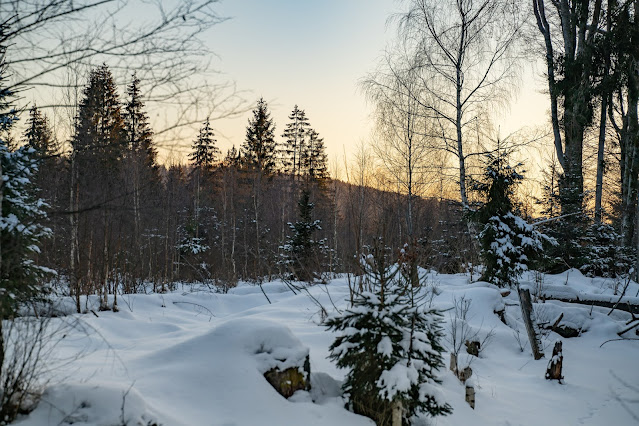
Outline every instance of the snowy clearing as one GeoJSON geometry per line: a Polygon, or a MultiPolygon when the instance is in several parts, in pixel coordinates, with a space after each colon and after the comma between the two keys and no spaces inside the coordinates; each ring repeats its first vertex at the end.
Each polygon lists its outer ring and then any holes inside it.
{"type": "MultiPolygon", "coordinates": [[[[327,360],[328,348],[335,337],[321,326],[319,308],[304,292],[295,295],[283,282],[275,282],[262,285],[272,304],[268,303],[259,286],[242,284],[223,295],[196,286],[185,286],[169,294],[125,295],[119,298],[120,313],[106,312],[54,319],[53,324],[79,317],[82,321],[68,332],[55,351],[59,359],[79,354],[78,359],[58,367],[51,371],[51,382],[36,410],[16,423],[21,426],[68,425],[371,425],[372,421],[344,410],[338,382],[346,374],[327,360]],[[302,359],[310,352],[312,391],[299,391],[289,400],[282,398],[261,375],[274,365],[286,368],[278,359],[302,359]]],[[[470,300],[465,323],[469,332],[484,342],[479,357],[469,356],[463,348],[458,365],[471,365],[476,393],[475,411],[464,402],[464,386],[448,369],[440,371],[444,399],[454,408],[451,416],[423,420],[423,424],[452,425],[468,424],[485,425],[634,425],[639,414],[639,395],[623,384],[639,384],[639,341],[611,341],[631,317],[629,313],[602,308],[551,301],[535,304],[536,321],[552,323],[563,313],[562,324],[583,330],[580,337],[565,339],[550,331],[541,338],[546,358],[534,361],[527,340],[515,291],[504,298],[496,287],[485,283],[469,283],[468,275],[428,275],[428,291],[434,289],[433,306],[446,311],[444,329],[449,337],[455,302],[470,300]],[[556,340],[563,340],[564,384],[544,380],[544,373],[556,340]],[[506,326],[494,312],[505,309],[506,326]]],[[[613,280],[587,278],[573,269],[557,276],[545,275],[541,284],[556,291],[604,296],[613,294],[613,280]]],[[[343,277],[328,284],[310,287],[308,291],[330,311],[345,308],[349,294],[347,280],[343,277]]],[[[541,281],[528,273],[522,283],[530,286],[534,295],[541,281]]],[[[636,296],[639,287],[632,282],[626,294],[636,296]]],[[[72,300],[62,300],[72,310],[72,300]]]]}

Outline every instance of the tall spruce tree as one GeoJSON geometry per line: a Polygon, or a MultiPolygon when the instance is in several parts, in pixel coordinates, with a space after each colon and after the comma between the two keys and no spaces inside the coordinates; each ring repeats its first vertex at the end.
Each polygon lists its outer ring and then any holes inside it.
{"type": "Polygon", "coordinates": [[[126,152],[127,142],[126,128],[116,85],[112,74],[106,64],[90,71],[88,84],[83,91],[83,96],[78,107],[78,114],[74,136],[72,140],[72,146],[75,153],[84,158],[90,158],[109,168],[118,165],[126,152]]]}
{"type": "Polygon", "coordinates": [[[53,136],[47,117],[40,112],[40,111],[35,104],[30,109],[26,128],[23,135],[23,142],[28,146],[34,149],[38,157],[45,158],[52,156],[55,150],[53,136]]]}
{"type": "Polygon", "coordinates": [[[306,135],[310,126],[309,122],[304,110],[300,110],[296,104],[293,110],[289,116],[289,121],[282,135],[285,139],[281,150],[282,172],[286,174],[297,175],[302,175],[304,156],[306,153],[305,147],[306,135]]]}
{"type": "Polygon", "coordinates": [[[216,162],[221,151],[217,148],[213,130],[210,125],[210,120],[208,116],[203,125],[200,129],[197,137],[193,144],[192,148],[193,150],[189,157],[194,167],[204,171],[210,171],[216,162]]]}
{"type": "Polygon", "coordinates": [[[214,133],[211,127],[209,118],[207,117],[196,139],[193,144],[193,151],[189,157],[194,167],[193,176],[195,188],[194,211],[194,222],[195,238],[199,239],[200,235],[201,186],[202,181],[207,179],[209,173],[217,161],[220,151],[215,144],[217,142],[214,137],[214,133]]]}
{"type": "Polygon", "coordinates": [[[79,287],[76,282],[78,277],[82,275],[87,276],[91,287],[100,289],[101,299],[101,309],[108,309],[108,293],[109,279],[113,272],[112,267],[115,256],[113,249],[116,245],[116,237],[127,222],[125,217],[129,210],[125,208],[127,188],[123,178],[123,160],[128,152],[126,129],[122,109],[113,75],[106,64],[90,71],[89,81],[83,92],[83,96],[79,104],[74,135],[72,141],[72,211],[86,211],[81,216],[76,214],[72,215],[71,257],[73,268],[83,266],[87,273],[80,274],[78,270],[74,271],[71,285],[76,290],[76,306],[79,310],[79,287]],[[79,244],[82,237],[86,245],[82,251],[79,244]]]}
{"type": "Polygon", "coordinates": [[[251,255],[253,262],[253,277],[259,281],[263,275],[264,269],[263,259],[266,255],[263,240],[269,228],[262,225],[264,213],[263,194],[266,185],[271,179],[276,169],[276,150],[277,146],[274,137],[275,127],[266,103],[261,97],[249,121],[246,132],[246,138],[241,148],[241,159],[250,181],[251,191],[251,206],[246,212],[252,216],[246,218],[246,223],[252,222],[254,226],[253,244],[245,244],[246,264],[248,264],[248,259],[251,255]]]}
{"type": "Polygon", "coordinates": [[[149,120],[142,98],[140,86],[140,80],[134,72],[131,83],[127,87],[127,99],[123,114],[127,142],[130,150],[141,160],[143,165],[149,169],[157,169],[157,150],[153,142],[153,132],[150,125],[149,120]]]}
{"type": "Polygon", "coordinates": [[[326,152],[323,138],[319,137],[319,133],[312,129],[307,134],[307,142],[304,159],[304,166],[305,172],[310,179],[321,184],[325,183],[329,177],[326,152]]]}
{"type": "Polygon", "coordinates": [[[272,174],[275,170],[276,166],[276,143],[274,137],[275,127],[266,103],[263,98],[260,98],[247,127],[245,140],[241,148],[241,155],[244,163],[248,168],[258,171],[263,174],[268,175],[272,174]]]}
{"type": "Polygon", "coordinates": [[[140,267],[144,263],[148,263],[142,261],[142,249],[141,238],[144,219],[143,211],[149,213],[153,207],[159,204],[158,196],[160,183],[159,168],[157,162],[157,151],[153,139],[153,134],[143,100],[140,85],[140,81],[134,72],[131,83],[127,87],[127,99],[122,112],[124,122],[128,152],[125,173],[130,188],[133,210],[134,231],[131,251],[136,254],[129,256],[131,264],[140,267]]]}
{"type": "Polygon", "coordinates": [[[54,202],[58,195],[56,190],[57,180],[60,176],[55,174],[62,172],[56,157],[56,149],[53,134],[47,118],[35,105],[30,109],[22,139],[24,146],[28,147],[34,150],[33,156],[38,159],[38,170],[32,180],[35,185],[45,194],[49,203],[54,202]]]}
{"type": "MultiPolygon", "coordinates": [[[[43,269],[35,265],[30,259],[31,255],[38,252],[38,240],[51,232],[40,223],[46,215],[43,209],[47,204],[38,198],[32,180],[38,168],[37,153],[33,146],[26,145],[11,152],[5,139],[0,139],[0,321],[12,316],[18,305],[38,292],[38,279],[42,274],[43,269]]],[[[13,92],[7,88],[7,78],[4,57],[4,49],[0,47],[0,129],[3,133],[9,132],[18,119],[17,110],[12,106],[13,92]]],[[[0,396],[2,390],[0,383],[0,396]]]]}

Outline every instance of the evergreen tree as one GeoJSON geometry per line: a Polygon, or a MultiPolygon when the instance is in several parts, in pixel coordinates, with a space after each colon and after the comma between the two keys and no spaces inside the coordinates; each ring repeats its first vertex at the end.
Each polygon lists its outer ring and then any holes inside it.
{"type": "Polygon", "coordinates": [[[253,116],[249,121],[246,133],[246,138],[241,148],[241,154],[244,164],[251,169],[256,170],[266,175],[270,175],[275,171],[276,163],[276,143],[274,137],[274,133],[275,127],[266,103],[261,97],[253,111],[253,116]]]}
{"type": "Polygon", "coordinates": [[[286,126],[282,136],[286,139],[281,150],[282,156],[282,172],[286,174],[297,175],[302,175],[302,165],[304,160],[304,156],[306,152],[305,147],[305,142],[306,134],[310,126],[304,110],[300,110],[296,104],[289,117],[290,122],[286,126]]]}
{"type": "Polygon", "coordinates": [[[55,150],[53,144],[53,137],[51,129],[49,125],[47,117],[42,114],[38,108],[34,105],[29,111],[29,116],[27,120],[27,127],[24,132],[23,137],[23,142],[28,146],[34,149],[38,157],[45,158],[52,156],[55,150]]]}
{"type": "Polygon", "coordinates": [[[324,185],[329,177],[327,161],[327,156],[325,150],[324,141],[315,130],[311,129],[308,133],[307,144],[304,159],[304,164],[305,172],[310,179],[324,185]]]}
{"type": "Polygon", "coordinates": [[[237,167],[240,165],[241,159],[240,153],[238,151],[235,146],[234,144],[230,149],[228,149],[225,157],[223,161],[223,165],[226,167],[237,167]]]}
{"type": "MultiPolygon", "coordinates": [[[[10,153],[6,140],[0,138],[0,318],[0,322],[12,316],[19,304],[39,293],[38,280],[46,269],[36,266],[30,257],[39,252],[38,240],[50,234],[50,230],[40,224],[46,216],[44,209],[47,203],[37,197],[32,181],[38,167],[36,151],[33,147],[26,145],[10,153]]],[[[13,93],[6,88],[7,77],[3,50],[0,54],[0,129],[3,133],[9,131],[18,118],[16,109],[11,105],[13,93]]],[[[0,323],[0,334],[2,328],[0,323]]]]}
{"type": "Polygon", "coordinates": [[[83,96],[79,104],[74,136],[71,142],[73,150],[71,158],[72,162],[71,185],[73,192],[71,210],[85,212],[72,216],[71,245],[73,268],[71,287],[76,291],[76,308],[80,309],[78,284],[80,277],[87,276],[90,285],[100,289],[100,309],[108,309],[107,295],[117,253],[113,248],[120,247],[118,236],[130,231],[123,229],[128,223],[129,210],[127,193],[131,191],[126,184],[123,162],[128,153],[126,129],[120,101],[113,76],[106,64],[90,71],[89,81],[83,92],[83,96]]]}
{"type": "MultiPolygon", "coordinates": [[[[51,234],[51,230],[41,224],[47,216],[44,208],[48,205],[36,195],[37,190],[32,183],[34,176],[38,169],[38,163],[35,150],[29,147],[22,147],[13,152],[9,152],[4,141],[0,141],[1,176],[5,179],[2,188],[2,198],[0,223],[0,318],[5,319],[11,316],[19,304],[37,295],[40,290],[39,282],[48,270],[35,264],[31,257],[39,252],[38,241],[51,234]]],[[[8,115],[2,114],[2,120],[8,115]]]]}
{"type": "Polygon", "coordinates": [[[59,184],[58,180],[64,172],[56,156],[56,149],[54,145],[54,138],[47,117],[34,105],[29,111],[26,128],[22,139],[24,146],[31,148],[34,152],[32,155],[38,160],[38,170],[33,177],[32,182],[41,192],[46,199],[51,203],[55,201],[58,197],[56,185],[59,184]]]}
{"type": "Polygon", "coordinates": [[[123,112],[123,116],[127,141],[129,149],[136,155],[149,170],[157,170],[157,150],[154,145],[153,140],[153,132],[151,129],[148,115],[144,109],[144,105],[139,85],[141,80],[133,73],[131,84],[127,88],[127,101],[123,112]]]}
{"type": "MultiPolygon", "coordinates": [[[[32,353],[16,353],[15,339],[11,339],[12,333],[2,329],[12,320],[21,304],[32,300],[42,292],[41,281],[47,270],[36,265],[32,258],[39,250],[38,242],[42,238],[50,234],[50,230],[41,224],[46,215],[44,211],[46,204],[38,198],[32,181],[38,165],[35,148],[28,146],[24,146],[11,152],[5,138],[0,138],[0,424],[10,424],[24,408],[23,404],[30,395],[30,383],[27,376],[33,375],[36,370],[31,368],[32,353]]],[[[16,109],[12,106],[13,94],[11,90],[7,89],[8,81],[4,55],[4,48],[0,45],[0,132],[7,135],[18,118],[16,109]]],[[[37,352],[38,341],[26,341],[24,346],[37,352]]],[[[29,334],[17,336],[32,338],[29,334]]],[[[0,35],[4,28],[0,24],[0,35]]]]}
{"type": "Polygon", "coordinates": [[[362,262],[366,284],[370,291],[364,291],[353,298],[353,306],[340,315],[332,317],[326,323],[329,330],[340,333],[331,346],[329,358],[337,362],[337,367],[349,369],[343,387],[353,411],[371,418],[379,425],[390,425],[394,408],[400,407],[405,422],[414,415],[444,415],[451,412],[451,407],[441,400],[437,387],[440,382],[436,375],[438,370],[443,366],[441,316],[437,311],[427,309],[414,297],[418,287],[413,285],[410,270],[405,270],[404,265],[389,265],[386,250],[378,246],[362,262]]]}
{"type": "Polygon", "coordinates": [[[127,258],[132,265],[142,265],[142,256],[141,237],[145,222],[149,223],[148,219],[153,207],[159,205],[159,195],[160,184],[159,167],[157,163],[157,150],[153,141],[153,132],[150,127],[149,118],[144,105],[140,88],[140,81],[134,72],[131,83],[127,87],[127,100],[122,113],[124,122],[128,155],[124,172],[127,182],[133,187],[127,190],[131,193],[133,212],[134,230],[133,237],[127,258]]]}
{"type": "Polygon", "coordinates": [[[258,280],[262,279],[265,270],[263,260],[268,256],[264,240],[269,230],[269,226],[263,226],[264,218],[263,194],[275,171],[276,163],[276,143],[274,139],[274,131],[275,127],[269,113],[266,102],[261,98],[253,112],[253,116],[249,121],[246,132],[246,138],[241,148],[242,163],[250,180],[251,193],[250,198],[250,208],[246,210],[245,226],[252,222],[253,226],[252,244],[244,244],[245,256],[245,265],[248,265],[248,261],[251,256],[253,265],[253,277],[258,280]],[[264,177],[268,178],[266,183],[264,177]]]}
{"type": "Polygon", "coordinates": [[[498,149],[496,154],[487,154],[488,163],[484,173],[484,182],[475,184],[475,188],[486,195],[486,202],[475,214],[475,218],[483,227],[479,235],[485,269],[482,279],[493,283],[501,287],[509,287],[516,284],[516,280],[527,268],[530,257],[540,252],[544,241],[552,242],[555,241],[536,230],[522,218],[518,214],[518,210],[513,202],[515,188],[524,176],[517,170],[519,165],[512,167],[508,165],[507,155],[498,149]]]}
{"type": "Polygon", "coordinates": [[[312,237],[315,231],[321,230],[320,220],[313,220],[312,215],[314,205],[310,201],[310,192],[307,190],[303,190],[298,202],[299,212],[299,220],[294,224],[288,223],[293,234],[281,248],[284,250],[282,263],[290,268],[290,271],[295,279],[299,281],[311,281],[316,278],[322,267],[324,262],[321,262],[321,258],[327,249],[322,240],[316,240],[312,237]]]}
{"type": "Polygon", "coordinates": [[[78,115],[72,145],[76,154],[81,157],[91,157],[109,168],[115,165],[123,158],[127,142],[126,129],[115,82],[112,73],[105,64],[90,72],[88,85],[83,91],[83,97],[78,107],[78,115]]]}
{"type": "Polygon", "coordinates": [[[214,133],[211,127],[209,118],[207,118],[199,132],[197,139],[193,142],[193,151],[189,157],[193,165],[198,169],[207,171],[211,170],[217,159],[220,152],[216,145],[216,139],[214,139],[214,133]]]}
{"type": "Polygon", "coordinates": [[[197,139],[193,142],[193,151],[189,157],[195,169],[193,173],[193,178],[195,182],[194,216],[192,220],[192,225],[194,238],[200,240],[201,210],[203,210],[201,203],[202,199],[201,190],[202,181],[207,179],[215,163],[220,152],[215,143],[214,134],[210,124],[208,116],[199,132],[197,139]]]}
{"type": "Polygon", "coordinates": [[[635,262],[634,254],[632,248],[625,247],[622,243],[622,237],[611,225],[603,223],[594,223],[588,227],[585,237],[580,240],[586,249],[584,256],[584,263],[580,270],[586,275],[612,278],[616,278],[624,276],[629,273],[635,262]]]}

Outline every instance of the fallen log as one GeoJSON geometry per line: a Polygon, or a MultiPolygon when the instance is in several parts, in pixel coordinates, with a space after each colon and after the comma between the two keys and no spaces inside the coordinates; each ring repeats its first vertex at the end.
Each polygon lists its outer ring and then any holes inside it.
{"type": "Polygon", "coordinates": [[[582,296],[581,299],[579,296],[569,297],[557,297],[550,294],[543,294],[542,297],[546,300],[554,300],[566,303],[580,304],[590,306],[596,306],[606,308],[613,308],[633,314],[639,314],[639,304],[631,303],[627,301],[619,301],[621,302],[606,300],[601,300],[601,298],[591,298],[582,296]]]}
{"type": "Polygon", "coordinates": [[[623,330],[617,333],[620,337],[621,336],[627,332],[639,327],[639,321],[636,322],[623,330]]]}

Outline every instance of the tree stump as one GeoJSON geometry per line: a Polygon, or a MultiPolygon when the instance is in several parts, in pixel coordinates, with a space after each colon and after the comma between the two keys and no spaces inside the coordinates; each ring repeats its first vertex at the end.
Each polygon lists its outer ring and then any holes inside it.
{"type": "Polygon", "coordinates": [[[279,394],[286,398],[288,398],[294,394],[297,390],[310,390],[310,361],[307,355],[303,367],[303,373],[299,367],[290,367],[281,372],[278,368],[274,368],[264,373],[264,376],[267,380],[279,394]]]}
{"type": "Polygon", "coordinates": [[[458,376],[459,380],[463,383],[465,383],[472,375],[472,370],[470,366],[468,366],[463,369],[464,370],[459,371],[458,376]]]}
{"type": "Polygon", "coordinates": [[[480,343],[479,341],[470,341],[466,340],[465,343],[467,353],[474,356],[479,357],[480,343]]]}
{"type": "Polygon", "coordinates": [[[545,378],[549,380],[558,380],[560,384],[563,378],[562,374],[563,356],[562,351],[562,343],[563,342],[559,341],[555,343],[553,350],[553,355],[548,365],[546,373],[545,378]]]}
{"type": "Polygon", "coordinates": [[[505,313],[505,309],[501,309],[503,310],[495,310],[494,313],[498,316],[500,320],[503,324],[508,325],[506,320],[505,313]]]}

